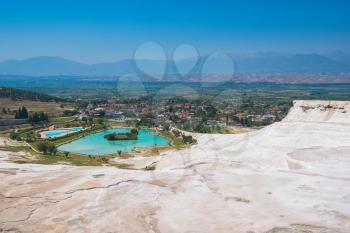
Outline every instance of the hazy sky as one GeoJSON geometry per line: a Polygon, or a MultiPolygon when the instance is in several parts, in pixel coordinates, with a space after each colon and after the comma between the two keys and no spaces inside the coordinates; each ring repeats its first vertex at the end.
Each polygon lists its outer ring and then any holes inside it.
{"type": "Polygon", "coordinates": [[[144,42],[153,41],[159,43],[169,55],[175,47],[181,44],[190,44],[197,48],[201,54],[216,52],[245,53],[261,51],[272,51],[296,53],[326,53],[338,50],[350,52],[350,0],[257,0],[223,1],[219,0],[211,1],[163,1],[126,1],[52,0],[41,1],[31,0],[1,0],[0,5],[0,60],[11,59],[19,59],[37,56],[58,56],[88,63],[119,60],[132,57],[136,48],[144,42]]]}

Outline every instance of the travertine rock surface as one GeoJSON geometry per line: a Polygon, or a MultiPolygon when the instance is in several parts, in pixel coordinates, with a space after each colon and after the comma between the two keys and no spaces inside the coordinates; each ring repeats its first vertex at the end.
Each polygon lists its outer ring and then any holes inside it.
{"type": "MultiPolygon", "coordinates": [[[[156,164],[156,170],[152,171],[118,169],[113,167],[78,167],[59,165],[15,164],[10,161],[11,157],[21,155],[0,151],[0,232],[173,232],[270,232],[344,232],[350,232],[350,102],[332,101],[296,101],[288,116],[281,122],[272,125],[258,131],[234,135],[198,135],[198,144],[187,150],[168,152],[160,156],[149,158],[128,159],[129,163],[135,162],[135,167],[141,168],[151,164],[156,164]]],[[[4,143],[4,139],[0,139],[0,145],[4,143]]]]}

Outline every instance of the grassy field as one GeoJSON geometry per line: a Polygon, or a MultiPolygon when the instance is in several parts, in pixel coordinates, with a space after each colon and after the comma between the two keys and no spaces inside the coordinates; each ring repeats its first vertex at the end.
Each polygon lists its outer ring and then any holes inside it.
{"type": "MultiPolygon", "coordinates": [[[[225,94],[229,94],[231,98],[241,98],[243,94],[251,94],[257,98],[262,97],[268,99],[281,99],[285,100],[306,99],[323,99],[346,100],[350,100],[350,84],[346,83],[332,84],[320,84],[322,83],[306,84],[270,83],[265,82],[249,83],[238,82],[218,83],[186,82],[143,82],[144,89],[150,95],[155,95],[159,98],[165,98],[174,96],[179,96],[192,98],[195,93],[201,96],[210,96],[226,98],[225,94]]],[[[40,78],[40,82],[36,79],[32,77],[16,77],[15,79],[10,77],[2,77],[0,80],[0,85],[13,87],[40,92],[67,99],[76,100],[77,98],[90,100],[94,99],[109,98],[118,95],[119,84],[115,78],[105,79],[87,79],[83,77],[62,77],[58,80],[51,77],[44,77],[40,78]]],[[[123,87],[131,88],[131,92],[135,86],[133,82],[122,84],[123,87]]]]}
{"type": "Polygon", "coordinates": [[[26,146],[0,146],[0,151],[18,152],[33,152],[30,147],[26,146]]]}
{"type": "Polygon", "coordinates": [[[51,123],[67,123],[71,122],[75,120],[75,117],[52,117],[54,118],[50,118],[49,121],[51,123]]]}

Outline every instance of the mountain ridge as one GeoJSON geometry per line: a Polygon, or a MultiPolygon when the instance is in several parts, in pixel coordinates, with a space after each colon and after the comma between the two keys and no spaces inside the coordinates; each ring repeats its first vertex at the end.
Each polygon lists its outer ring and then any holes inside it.
{"type": "Polygon", "coordinates": [[[64,58],[51,56],[42,56],[19,60],[7,60],[0,63],[0,75],[20,75],[43,76],[71,75],[74,76],[98,76],[135,75],[141,74],[154,75],[178,75],[183,66],[188,70],[188,74],[193,76],[200,75],[204,69],[209,74],[230,74],[232,69],[223,67],[222,64],[227,63],[228,58],[232,60],[236,72],[244,74],[255,73],[255,74],[264,73],[326,73],[328,72],[333,73],[350,72],[350,55],[343,53],[335,53],[327,55],[323,55],[314,53],[306,54],[285,54],[270,51],[251,54],[243,54],[239,55],[231,54],[227,57],[221,56],[202,56],[197,59],[186,59],[174,62],[166,60],[139,60],[127,59],[114,62],[104,62],[92,64],[87,64],[64,58]],[[212,62],[206,62],[209,58],[212,62]],[[187,68],[193,66],[192,70],[187,68]]]}

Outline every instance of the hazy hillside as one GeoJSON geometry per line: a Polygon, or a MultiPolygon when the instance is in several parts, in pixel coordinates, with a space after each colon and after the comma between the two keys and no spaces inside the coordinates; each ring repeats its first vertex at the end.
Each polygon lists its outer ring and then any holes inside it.
{"type": "MultiPolygon", "coordinates": [[[[0,63],[0,75],[26,75],[39,76],[62,75],[85,76],[109,76],[145,73],[155,75],[161,75],[165,72],[169,75],[178,74],[178,71],[185,70],[195,76],[201,73],[210,74],[221,74],[232,73],[232,69],[231,65],[227,64],[227,57],[223,56],[206,57],[204,56],[199,59],[190,59],[178,61],[176,63],[153,60],[124,60],[116,62],[106,63],[99,63],[90,65],[56,57],[38,57],[22,60],[13,60],[5,61],[0,63]],[[193,69],[190,68],[195,65],[193,69]]],[[[240,55],[231,55],[234,66],[234,70],[239,73],[328,73],[350,72],[350,55],[342,53],[336,53],[327,55],[313,54],[283,54],[272,52],[265,52],[256,54],[240,55]]]]}
{"type": "Polygon", "coordinates": [[[0,74],[30,75],[39,75],[37,76],[46,75],[63,75],[67,74],[74,75],[88,75],[89,65],[84,64],[69,60],[61,58],[55,57],[37,57],[24,60],[11,60],[0,63],[0,74]]]}
{"type": "Polygon", "coordinates": [[[45,94],[30,91],[26,90],[19,89],[7,87],[1,87],[0,85],[0,98],[9,98],[16,101],[21,100],[27,100],[36,101],[49,102],[53,101],[57,102],[60,101],[64,101],[63,99],[45,94]]]}

